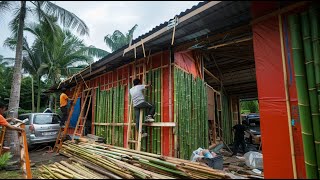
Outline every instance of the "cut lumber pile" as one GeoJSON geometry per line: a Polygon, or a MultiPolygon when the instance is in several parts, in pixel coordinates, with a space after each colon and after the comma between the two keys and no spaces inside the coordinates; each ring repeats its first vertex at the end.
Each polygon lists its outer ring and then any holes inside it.
{"type": "Polygon", "coordinates": [[[263,172],[260,174],[255,173],[252,168],[249,167],[245,165],[245,161],[244,159],[240,159],[236,157],[225,157],[224,160],[224,170],[227,172],[229,172],[235,175],[247,178],[262,179],[264,178],[263,172]]]}
{"type": "Polygon", "coordinates": [[[178,178],[197,179],[230,179],[239,178],[239,177],[223,171],[210,168],[203,164],[175,158],[162,156],[160,155],[113,146],[100,143],[80,142],[77,144],[70,141],[65,141],[59,153],[68,157],[69,157],[69,161],[64,161],[46,166],[40,167],[41,174],[40,178],[51,179],[56,178],[63,179],[80,178],[87,179],[91,178],[96,179],[104,178],[121,179],[174,179],[178,178]]]}

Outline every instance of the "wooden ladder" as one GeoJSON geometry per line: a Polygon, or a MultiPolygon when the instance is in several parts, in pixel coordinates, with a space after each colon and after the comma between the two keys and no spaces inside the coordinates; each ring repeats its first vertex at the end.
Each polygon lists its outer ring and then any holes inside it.
{"type": "MultiPolygon", "coordinates": [[[[20,164],[22,169],[23,177],[26,179],[32,179],[32,175],[30,165],[30,161],[28,152],[28,148],[27,141],[26,132],[24,131],[22,132],[18,132],[18,134],[20,145],[20,164]]],[[[20,127],[20,128],[25,129],[25,124],[21,124],[20,127]]]]}
{"type": "MultiPolygon", "coordinates": [[[[28,152],[28,148],[26,132],[25,131],[21,132],[18,131],[18,135],[20,151],[20,165],[22,169],[22,174],[24,179],[32,179],[32,175],[30,165],[30,161],[28,152]]],[[[3,126],[2,129],[0,137],[0,155],[2,155],[2,153],[4,142],[5,135],[6,131],[6,127],[3,126]]],[[[20,128],[25,129],[25,125],[24,122],[20,121],[15,125],[16,127],[20,126],[20,128]]]]}
{"type": "Polygon", "coordinates": [[[53,151],[54,152],[58,153],[62,146],[63,140],[65,139],[72,115],[74,111],[74,108],[78,98],[78,96],[83,85],[83,83],[81,83],[76,86],[73,96],[73,102],[70,107],[70,110],[68,114],[68,118],[66,122],[65,123],[65,127],[60,128],[56,141],[54,146],[53,151]]]}
{"type": "Polygon", "coordinates": [[[2,154],[2,152],[4,144],[4,140],[6,131],[6,127],[4,126],[2,126],[0,138],[0,157],[2,154]]]}
{"type": "Polygon", "coordinates": [[[140,110],[139,123],[139,127],[138,132],[137,139],[134,140],[130,139],[130,136],[132,128],[131,124],[132,120],[132,111],[133,107],[131,106],[133,106],[132,101],[131,101],[129,109],[129,117],[128,122],[127,139],[127,147],[129,150],[129,143],[133,143],[137,145],[135,145],[135,150],[140,151],[141,149],[141,143],[142,127],[143,111],[142,107],[140,110]]]}
{"type": "Polygon", "coordinates": [[[74,142],[74,138],[76,135],[80,137],[82,137],[84,128],[85,126],[88,114],[91,103],[92,96],[93,92],[93,90],[94,89],[90,88],[83,91],[86,93],[85,98],[83,102],[83,106],[82,106],[78,120],[72,137],[72,142],[74,142]],[[86,107],[86,113],[85,114],[84,116],[84,111],[86,107]],[[86,106],[87,102],[88,99],[89,101],[87,106],[86,106]],[[79,131],[80,129],[80,133],[79,131]]]}

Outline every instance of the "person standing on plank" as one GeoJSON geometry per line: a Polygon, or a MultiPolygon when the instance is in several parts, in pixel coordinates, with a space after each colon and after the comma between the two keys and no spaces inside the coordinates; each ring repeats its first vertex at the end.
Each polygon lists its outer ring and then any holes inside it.
{"type": "MultiPolygon", "coordinates": [[[[130,94],[132,98],[134,108],[136,123],[136,128],[138,131],[139,127],[140,112],[140,108],[147,109],[147,115],[145,121],[146,122],[154,122],[155,108],[155,106],[149,102],[146,101],[142,91],[151,86],[150,84],[146,85],[144,85],[142,84],[140,79],[134,79],[133,82],[134,86],[130,89],[130,94]]],[[[147,135],[147,133],[142,132],[142,137],[146,137],[147,135]]]]}
{"type": "Polygon", "coordinates": [[[5,119],[3,115],[5,114],[3,113],[7,110],[7,106],[1,103],[0,104],[0,126],[5,127],[9,129],[14,130],[21,131],[21,132],[25,130],[22,128],[17,127],[9,124],[8,121],[12,120],[12,118],[9,118],[5,119]]]}
{"type": "Polygon", "coordinates": [[[62,112],[62,119],[61,117],[60,127],[64,127],[65,125],[65,121],[67,120],[68,116],[68,110],[67,106],[68,104],[68,100],[72,100],[73,99],[69,99],[69,98],[66,94],[66,88],[63,87],[61,90],[62,90],[62,92],[60,96],[60,109],[62,112]]]}

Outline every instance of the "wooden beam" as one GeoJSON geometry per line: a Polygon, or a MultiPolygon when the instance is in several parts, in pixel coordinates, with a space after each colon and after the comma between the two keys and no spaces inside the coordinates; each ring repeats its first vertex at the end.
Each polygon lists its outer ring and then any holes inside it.
{"type": "Polygon", "coordinates": [[[209,75],[209,76],[213,78],[219,82],[220,82],[219,78],[218,78],[215,76],[209,71],[205,68],[204,67],[204,72],[209,75]]]}
{"type": "Polygon", "coordinates": [[[249,41],[252,40],[252,37],[249,37],[245,38],[237,40],[233,40],[229,42],[220,44],[218,45],[213,46],[206,48],[209,49],[216,49],[216,48],[225,46],[238,43],[243,42],[249,41]]]}
{"type": "MultiPolygon", "coordinates": [[[[208,9],[221,2],[222,1],[211,1],[206,4],[185,15],[179,18],[179,24],[180,24],[185,21],[194,16],[208,9]]],[[[144,41],[145,43],[166,32],[168,31],[167,27],[165,27],[161,29],[145,38],[144,37],[144,41]]],[[[140,42],[142,41],[138,42],[133,45],[132,45],[125,49],[123,55],[131,50],[135,47],[137,47],[141,45],[142,43],[140,42]]]]}

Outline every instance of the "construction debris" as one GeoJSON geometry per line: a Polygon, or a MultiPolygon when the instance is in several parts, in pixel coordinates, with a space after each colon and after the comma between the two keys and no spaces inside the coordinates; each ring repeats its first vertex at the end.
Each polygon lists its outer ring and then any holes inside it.
{"type": "Polygon", "coordinates": [[[77,144],[70,141],[65,141],[59,153],[68,157],[69,157],[69,161],[64,161],[46,166],[44,165],[40,167],[41,174],[40,178],[52,179],[55,178],[64,178],[68,179],[75,178],[81,178],[86,179],[91,178],[95,179],[104,178],[120,179],[124,178],[129,179],[173,179],[180,178],[203,179],[228,179],[243,178],[220,170],[213,169],[203,164],[175,158],[171,157],[167,157],[159,155],[113,146],[100,143],[80,142],[77,144]]]}

